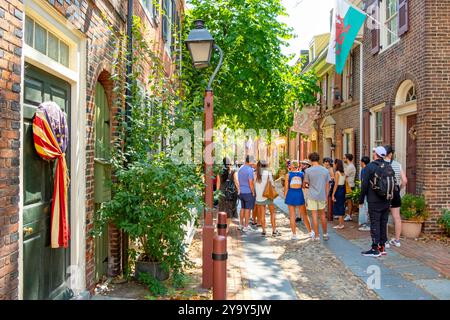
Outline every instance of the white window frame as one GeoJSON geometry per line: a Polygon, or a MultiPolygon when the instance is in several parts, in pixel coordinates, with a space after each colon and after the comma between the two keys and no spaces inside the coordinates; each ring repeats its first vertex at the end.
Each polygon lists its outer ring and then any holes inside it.
{"type": "MultiPolygon", "coordinates": [[[[168,3],[169,7],[167,9],[168,13],[167,11],[168,29],[169,27],[167,41],[165,41],[165,50],[167,54],[168,54],[170,58],[172,53],[171,51],[172,41],[173,41],[172,36],[173,38],[172,29],[172,22],[173,16],[172,18],[173,11],[172,4],[173,4],[172,0],[168,1],[168,3]]],[[[164,1],[166,0],[162,0],[164,1]]]]}
{"type": "Polygon", "coordinates": [[[343,155],[348,154],[354,154],[354,130],[353,128],[343,129],[343,144],[342,148],[343,152],[343,155]],[[349,142],[347,139],[347,135],[351,135],[350,136],[349,142]],[[349,148],[347,148],[347,143],[349,146],[349,148]]]}
{"type": "MultiPolygon", "coordinates": [[[[397,34],[397,39],[390,44],[389,45],[387,44],[388,34],[391,34],[390,33],[387,29],[387,23],[388,23],[386,15],[387,1],[390,1],[388,0],[382,0],[380,6],[380,23],[381,21],[382,25],[380,28],[380,42],[381,48],[380,53],[381,53],[387,50],[391,47],[398,43],[400,41],[400,37],[398,35],[398,24],[396,30],[390,30],[393,32],[397,34]]],[[[394,19],[398,19],[398,13],[399,15],[398,8],[398,0],[394,0],[392,1],[397,1],[397,10],[396,14],[395,14],[389,18],[389,22],[390,21],[394,19]]]]}
{"type": "MultiPolygon", "coordinates": [[[[65,271],[71,274],[73,281],[69,281],[69,287],[74,291],[75,295],[80,294],[86,289],[86,283],[85,272],[86,264],[85,237],[86,205],[85,201],[86,195],[86,180],[85,176],[86,170],[86,88],[86,37],[64,18],[49,3],[38,0],[24,0],[24,7],[25,16],[29,16],[64,41],[69,45],[69,68],[27,45],[23,41],[22,79],[24,79],[24,63],[27,62],[70,83],[71,87],[71,119],[70,144],[72,153],[70,167],[78,169],[71,172],[70,205],[71,214],[70,221],[71,236],[70,253],[70,266],[75,267],[65,271]]],[[[19,249],[19,299],[23,299],[24,276],[23,271],[23,250],[19,249]]],[[[23,194],[23,148],[20,148],[20,193],[23,194]]],[[[23,196],[19,204],[20,209],[19,230],[23,229],[23,196]]],[[[19,246],[23,249],[23,233],[19,231],[19,246]]],[[[23,105],[24,95],[24,89],[21,93],[21,105],[23,105]]],[[[23,141],[23,131],[21,131],[21,141],[23,141]]],[[[20,116],[23,120],[23,109],[20,116]]]]}
{"type": "MultiPolygon", "coordinates": [[[[384,106],[385,108],[385,103],[384,103],[370,109],[370,134],[371,140],[370,144],[371,144],[370,150],[371,150],[379,144],[376,143],[380,140],[376,140],[376,114],[380,112],[382,113],[384,106]]],[[[381,138],[381,144],[383,140],[383,139],[382,135],[381,138]]],[[[382,132],[383,134],[383,130],[382,128],[382,132]]]]}
{"type": "Polygon", "coordinates": [[[148,18],[154,26],[157,26],[159,23],[159,16],[158,11],[159,13],[160,8],[155,8],[155,3],[159,3],[159,0],[146,0],[146,3],[149,5],[144,4],[144,0],[140,0],[140,2],[144,10],[144,11],[148,18]],[[155,12],[156,9],[156,14],[155,12]]]}

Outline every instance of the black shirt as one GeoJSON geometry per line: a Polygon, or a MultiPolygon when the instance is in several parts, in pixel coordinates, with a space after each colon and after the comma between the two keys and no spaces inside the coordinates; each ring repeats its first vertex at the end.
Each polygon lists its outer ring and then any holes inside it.
{"type": "Polygon", "coordinates": [[[380,197],[371,187],[370,182],[374,176],[375,172],[381,163],[386,162],[382,159],[377,159],[367,165],[363,171],[361,178],[361,190],[359,203],[364,205],[364,200],[367,196],[367,203],[379,203],[386,204],[390,201],[385,198],[380,197]]]}

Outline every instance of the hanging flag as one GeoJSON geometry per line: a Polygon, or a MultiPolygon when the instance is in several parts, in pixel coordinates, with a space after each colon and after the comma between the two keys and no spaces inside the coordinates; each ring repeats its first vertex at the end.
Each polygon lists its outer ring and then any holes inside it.
{"type": "Polygon", "coordinates": [[[69,178],[65,155],[68,144],[68,130],[66,116],[58,105],[54,102],[44,102],[38,108],[33,119],[33,135],[35,148],[39,156],[45,160],[50,161],[56,160],[56,164],[54,180],[54,186],[50,218],[51,228],[51,248],[68,248],[70,236],[69,227],[68,204],[68,194],[69,178]]]}
{"type": "Polygon", "coordinates": [[[366,13],[357,8],[356,8],[344,0],[335,0],[335,5],[333,13],[333,23],[327,58],[328,63],[336,65],[336,71],[338,74],[342,74],[346,61],[357,35],[366,18],[366,13]]]}

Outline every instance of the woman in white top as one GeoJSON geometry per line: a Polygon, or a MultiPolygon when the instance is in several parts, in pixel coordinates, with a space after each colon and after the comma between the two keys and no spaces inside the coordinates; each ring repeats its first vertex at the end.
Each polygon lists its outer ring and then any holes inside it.
{"type": "Polygon", "coordinates": [[[258,222],[260,222],[262,227],[262,236],[266,236],[266,221],[265,217],[266,211],[266,206],[269,206],[270,216],[271,214],[272,236],[279,236],[280,234],[276,228],[275,214],[275,210],[274,206],[273,201],[263,196],[267,183],[271,183],[274,187],[274,181],[272,173],[269,169],[266,162],[262,160],[258,161],[255,176],[255,180],[254,184],[256,197],[255,209],[257,212],[258,222]]]}

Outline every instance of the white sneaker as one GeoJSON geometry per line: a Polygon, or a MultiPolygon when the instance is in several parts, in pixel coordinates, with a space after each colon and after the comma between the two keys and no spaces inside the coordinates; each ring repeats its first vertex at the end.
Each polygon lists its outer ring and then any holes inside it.
{"type": "Polygon", "coordinates": [[[385,243],[385,248],[387,249],[391,248],[390,247],[389,241],[385,243]]]}
{"type": "Polygon", "coordinates": [[[310,236],[313,240],[315,237],[315,232],[313,231],[310,232],[310,236]]]}
{"type": "Polygon", "coordinates": [[[401,247],[401,245],[400,240],[397,240],[394,238],[390,240],[389,243],[391,245],[393,245],[397,247],[401,247]]]}
{"type": "Polygon", "coordinates": [[[251,231],[251,228],[249,227],[243,227],[242,230],[242,232],[247,232],[251,231]]]}
{"type": "Polygon", "coordinates": [[[366,225],[362,226],[357,229],[360,231],[370,231],[370,227],[366,225]]]}
{"type": "Polygon", "coordinates": [[[294,233],[291,237],[291,240],[298,240],[299,239],[297,235],[295,234],[294,233]]]}
{"type": "Polygon", "coordinates": [[[347,221],[352,221],[352,218],[348,215],[346,215],[344,219],[344,221],[349,222],[347,221]]]}
{"type": "Polygon", "coordinates": [[[334,228],[332,229],[342,229],[346,226],[342,225],[337,225],[332,227],[334,228]]]}

